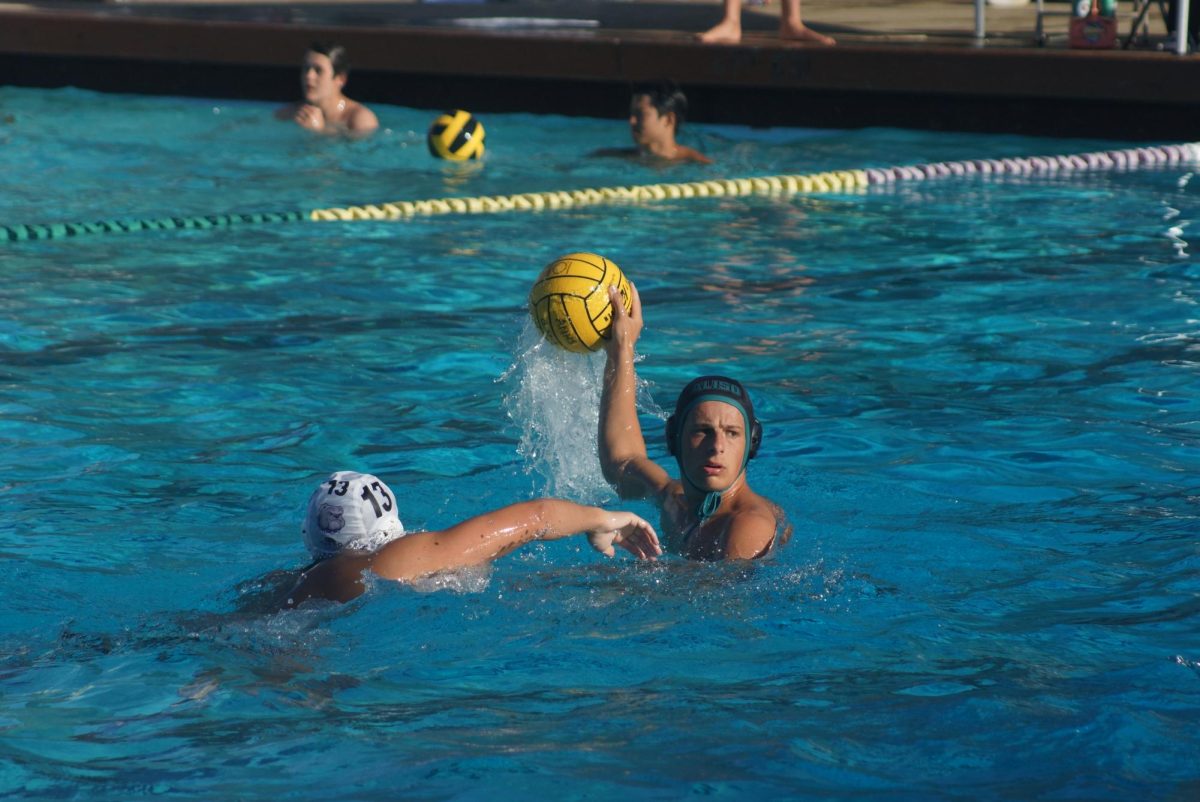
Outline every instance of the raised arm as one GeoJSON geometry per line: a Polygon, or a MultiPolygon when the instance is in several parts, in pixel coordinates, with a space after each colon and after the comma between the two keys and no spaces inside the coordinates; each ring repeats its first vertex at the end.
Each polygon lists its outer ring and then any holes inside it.
{"type": "Polygon", "coordinates": [[[413,533],[390,542],[372,554],[343,553],[316,565],[303,576],[289,596],[286,606],[295,606],[313,597],[347,602],[364,592],[362,573],[368,569],[385,579],[409,581],[440,571],[485,564],[535,540],[553,540],[585,532],[594,549],[611,557],[617,544],[639,558],[652,559],[662,553],[656,533],[649,523],[629,512],[612,512],[563,500],[542,499],[512,505],[474,517],[445,530],[413,533]]]}
{"type": "Polygon", "coordinates": [[[636,408],[637,379],[634,366],[635,346],[643,326],[640,297],[635,286],[630,282],[632,312],[626,314],[616,287],[610,288],[613,310],[612,330],[606,346],[607,356],[599,413],[598,450],[603,474],[608,482],[614,486],[621,498],[640,498],[650,495],[656,496],[671,481],[667,472],[649,459],[636,408]]]}

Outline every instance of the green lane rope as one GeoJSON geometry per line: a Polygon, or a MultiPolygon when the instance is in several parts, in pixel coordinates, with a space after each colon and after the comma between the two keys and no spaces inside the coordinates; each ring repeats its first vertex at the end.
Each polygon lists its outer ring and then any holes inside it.
{"type": "Polygon", "coordinates": [[[60,223],[37,225],[0,226],[0,240],[16,241],[43,240],[92,234],[119,233],[143,231],[222,228],[237,225],[301,221],[308,219],[309,213],[300,211],[285,212],[249,213],[149,219],[120,219],[99,221],[88,223],[60,223]]]}

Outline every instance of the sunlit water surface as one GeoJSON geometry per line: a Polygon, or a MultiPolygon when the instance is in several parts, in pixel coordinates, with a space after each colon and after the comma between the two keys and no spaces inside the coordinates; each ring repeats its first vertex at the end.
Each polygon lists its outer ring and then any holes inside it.
{"type": "MultiPolygon", "coordinates": [[[[851,195],[708,200],[378,223],[302,223],[0,244],[0,590],[0,795],[29,799],[673,799],[693,795],[762,799],[1194,799],[1200,796],[1200,489],[1196,469],[1200,443],[1200,267],[1192,244],[1199,207],[1194,166],[1018,179],[946,179],[851,195]],[[524,309],[531,278],[554,256],[581,249],[605,253],[637,282],[645,305],[643,421],[654,457],[666,463],[661,421],[683,382],[698,372],[729,372],[750,385],[767,433],[751,481],[788,511],[797,533],[787,548],[757,565],[609,562],[575,539],[530,547],[483,572],[440,578],[414,588],[378,583],[353,604],[263,615],[242,610],[266,573],[303,565],[299,520],[310,487],[331,469],[371,470],[392,484],[408,528],[437,528],[506,502],[546,493],[611,504],[593,455],[600,357],[567,356],[539,343],[524,309]]],[[[580,156],[627,139],[620,121],[489,116],[487,162],[472,170],[439,165],[423,148],[430,112],[380,107],[384,130],[365,143],[325,141],[271,120],[267,105],[0,88],[0,222],[7,224],[310,209],[324,206],[1096,150],[1126,143],[872,130],[828,131],[690,127],[686,141],[716,158],[715,167],[658,168],[580,156]]]]}

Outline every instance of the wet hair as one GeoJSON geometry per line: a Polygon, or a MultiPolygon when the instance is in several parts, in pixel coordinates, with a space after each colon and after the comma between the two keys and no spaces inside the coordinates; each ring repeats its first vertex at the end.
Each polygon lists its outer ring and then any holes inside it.
{"type": "Polygon", "coordinates": [[[632,92],[633,97],[644,95],[648,97],[650,103],[661,116],[669,112],[674,112],[676,133],[682,128],[688,106],[686,95],[673,80],[666,79],[658,82],[635,85],[632,92]]]}
{"type": "Polygon", "coordinates": [[[330,60],[334,75],[344,75],[349,73],[350,65],[346,49],[340,44],[333,42],[314,42],[308,47],[307,51],[327,56],[330,60]]]}

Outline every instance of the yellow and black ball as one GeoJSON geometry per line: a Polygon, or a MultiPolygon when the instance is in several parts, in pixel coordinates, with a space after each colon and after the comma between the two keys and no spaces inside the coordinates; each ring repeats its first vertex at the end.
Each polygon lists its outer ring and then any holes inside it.
{"type": "Polygon", "coordinates": [[[629,282],[619,267],[604,257],[593,253],[572,253],[556,259],[544,268],[531,289],[529,301],[532,316],[539,330],[548,341],[569,351],[583,353],[599,349],[608,337],[613,315],[608,289],[612,285],[616,286],[626,313],[632,311],[632,298],[629,282]]]}
{"type": "Polygon", "coordinates": [[[430,128],[427,137],[427,142],[430,153],[437,158],[455,161],[464,161],[483,158],[485,131],[482,124],[469,112],[460,109],[446,112],[437,118],[430,128]]]}

